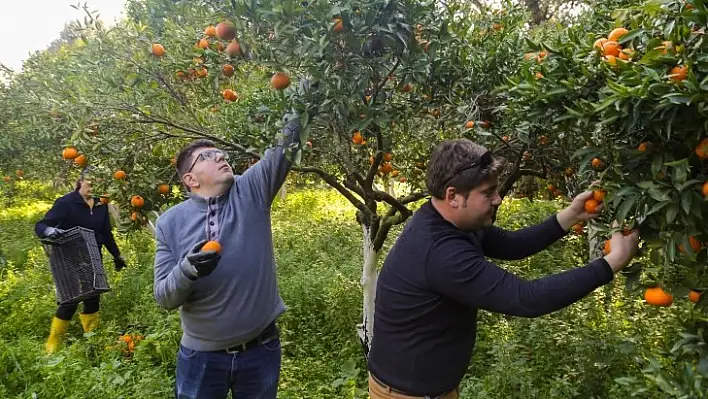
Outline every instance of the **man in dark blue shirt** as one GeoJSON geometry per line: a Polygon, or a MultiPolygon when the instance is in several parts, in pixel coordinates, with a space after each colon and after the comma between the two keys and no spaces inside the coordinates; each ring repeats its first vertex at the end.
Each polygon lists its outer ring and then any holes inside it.
{"type": "Polygon", "coordinates": [[[426,182],[432,198],[415,213],[387,256],[377,283],[373,340],[369,356],[369,387],[371,398],[427,397],[453,399],[458,397],[457,389],[467,369],[475,342],[478,309],[524,317],[535,317],[547,314],[572,304],[613,279],[614,274],[628,264],[637,250],[638,230],[626,236],[618,232],[611,237],[611,253],[582,267],[530,281],[523,280],[487,261],[486,257],[508,260],[525,258],[544,249],[565,235],[572,224],[597,217],[584,211],[584,202],[593,194],[589,192],[578,195],[569,207],[535,226],[512,232],[492,226],[494,211],[502,202],[496,188],[502,165],[490,152],[466,139],[444,141],[432,152],[426,182]]]}

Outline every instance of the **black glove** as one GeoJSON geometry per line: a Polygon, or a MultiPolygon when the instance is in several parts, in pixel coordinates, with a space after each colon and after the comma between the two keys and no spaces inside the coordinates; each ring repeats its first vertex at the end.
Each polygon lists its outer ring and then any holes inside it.
{"type": "Polygon", "coordinates": [[[46,238],[50,238],[53,240],[57,239],[57,238],[61,237],[62,234],[66,233],[66,230],[58,229],[55,227],[47,227],[44,231],[44,237],[46,238]]]}
{"type": "Polygon", "coordinates": [[[119,257],[114,257],[113,262],[114,260],[114,266],[116,272],[120,271],[127,266],[124,260],[121,256],[117,256],[119,257]]]}
{"type": "Polygon", "coordinates": [[[67,231],[53,227],[47,227],[44,231],[44,238],[55,239],[60,237],[67,231]]]}
{"type": "Polygon", "coordinates": [[[185,272],[194,279],[201,277],[208,276],[216,267],[221,257],[220,253],[212,250],[208,251],[201,251],[201,248],[206,244],[207,240],[203,240],[195,245],[182,261],[180,265],[185,272]]]}

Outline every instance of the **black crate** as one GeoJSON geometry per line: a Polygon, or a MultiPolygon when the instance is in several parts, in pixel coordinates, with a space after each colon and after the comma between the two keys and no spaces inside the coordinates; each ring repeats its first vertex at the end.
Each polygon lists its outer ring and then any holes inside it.
{"type": "Polygon", "coordinates": [[[85,299],[111,290],[105,274],[101,255],[92,230],[80,227],[75,227],[68,230],[58,238],[53,240],[47,239],[41,240],[45,251],[48,256],[55,285],[57,302],[62,304],[81,301],[85,299]]]}

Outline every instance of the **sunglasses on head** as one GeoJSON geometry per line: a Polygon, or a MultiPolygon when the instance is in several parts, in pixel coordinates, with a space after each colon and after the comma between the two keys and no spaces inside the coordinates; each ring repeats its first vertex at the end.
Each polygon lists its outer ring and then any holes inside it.
{"type": "Polygon", "coordinates": [[[447,181],[446,183],[448,183],[455,177],[459,174],[465,171],[478,167],[482,170],[487,169],[494,161],[494,155],[488,151],[483,154],[477,159],[468,164],[464,165],[456,170],[453,174],[447,181]]]}

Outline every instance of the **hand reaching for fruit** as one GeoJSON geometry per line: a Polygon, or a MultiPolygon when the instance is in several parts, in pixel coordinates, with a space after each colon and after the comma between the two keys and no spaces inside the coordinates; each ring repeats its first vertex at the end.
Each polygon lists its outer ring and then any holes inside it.
{"type": "Polygon", "coordinates": [[[594,190],[581,193],[574,198],[571,204],[557,215],[558,221],[562,228],[567,231],[570,227],[579,222],[593,219],[598,217],[603,207],[603,201],[605,196],[605,192],[601,190],[594,190]]]}

